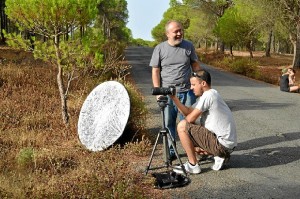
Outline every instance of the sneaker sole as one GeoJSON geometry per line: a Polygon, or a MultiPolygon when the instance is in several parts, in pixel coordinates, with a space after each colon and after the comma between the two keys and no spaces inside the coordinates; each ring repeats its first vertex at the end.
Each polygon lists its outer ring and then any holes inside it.
{"type": "MultiPolygon", "coordinates": [[[[183,170],[180,168],[173,168],[173,171],[180,174],[184,174],[183,170]]],[[[192,174],[197,174],[201,173],[201,169],[200,171],[195,173],[193,172],[186,171],[187,173],[192,174]]]]}

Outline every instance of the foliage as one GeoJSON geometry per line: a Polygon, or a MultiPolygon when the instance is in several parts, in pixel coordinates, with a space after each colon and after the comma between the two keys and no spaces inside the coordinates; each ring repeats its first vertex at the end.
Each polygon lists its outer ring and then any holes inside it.
{"type": "Polygon", "coordinates": [[[224,42],[227,44],[232,45],[240,43],[244,41],[244,37],[247,32],[247,31],[243,30],[248,28],[244,26],[247,24],[243,24],[243,22],[236,8],[232,8],[226,11],[226,12],[221,19],[219,19],[218,23],[215,29],[215,32],[222,40],[224,42]]]}
{"type": "MultiPolygon", "coordinates": [[[[6,13],[10,19],[15,22],[20,31],[28,30],[35,34],[39,35],[46,38],[47,42],[35,40],[35,38],[31,38],[31,45],[27,48],[31,47],[35,55],[40,56],[56,65],[58,70],[57,81],[61,102],[61,109],[63,122],[68,125],[69,119],[67,100],[69,90],[69,86],[73,78],[74,66],[77,64],[72,62],[77,59],[69,60],[66,59],[73,53],[67,51],[76,47],[70,45],[73,44],[78,45],[81,40],[76,40],[72,43],[65,39],[66,45],[62,44],[61,39],[64,35],[69,37],[68,35],[72,30],[79,29],[90,24],[95,17],[97,12],[96,6],[99,1],[87,0],[58,0],[54,1],[50,0],[41,1],[35,0],[6,0],[6,13]],[[70,73],[68,69],[67,75],[65,77],[63,72],[66,72],[65,68],[71,68],[70,73]]],[[[20,37],[13,39],[13,34],[9,43],[13,43],[17,41],[15,44],[24,43],[19,47],[23,47],[28,41],[20,37]]]]}
{"type": "Polygon", "coordinates": [[[64,34],[70,32],[70,28],[74,28],[90,23],[90,20],[94,18],[97,12],[96,5],[99,0],[96,1],[92,0],[58,0],[54,1],[50,0],[41,1],[37,0],[6,0],[6,13],[9,17],[15,21],[20,29],[28,29],[35,33],[46,36],[49,39],[58,34],[64,34]]]}
{"type": "Polygon", "coordinates": [[[33,51],[35,57],[47,61],[57,66],[58,71],[57,78],[57,83],[61,101],[61,109],[64,123],[68,125],[69,119],[67,100],[71,83],[74,79],[74,74],[76,70],[83,69],[87,71],[98,70],[97,75],[103,75],[102,79],[108,79],[114,76],[120,77],[125,76],[127,68],[122,65],[113,65],[122,59],[121,55],[130,37],[130,30],[125,27],[128,15],[126,7],[128,3],[124,0],[105,1],[99,0],[54,0],[56,1],[48,0],[43,1],[33,0],[18,1],[7,0],[7,14],[9,18],[15,21],[20,31],[29,30],[34,36],[28,39],[23,38],[23,36],[13,33],[7,34],[8,42],[11,46],[17,47],[33,51]]]}
{"type": "Polygon", "coordinates": [[[284,27],[288,30],[290,38],[291,43],[293,44],[294,52],[294,57],[293,64],[292,64],[294,68],[300,68],[300,2],[297,0],[276,0],[277,5],[280,9],[282,14],[281,21],[284,27]]]}
{"type": "Polygon", "coordinates": [[[164,13],[163,18],[158,25],[153,28],[151,32],[152,36],[157,42],[161,42],[166,40],[166,36],[165,25],[169,20],[176,20],[182,23],[184,29],[186,29],[188,28],[190,24],[190,20],[188,16],[189,11],[190,9],[184,5],[178,4],[180,5],[175,6],[170,8],[164,13]]]}
{"type": "Polygon", "coordinates": [[[257,78],[259,74],[258,72],[257,63],[256,63],[252,61],[247,58],[242,58],[244,59],[237,59],[230,64],[229,63],[229,67],[230,71],[235,72],[235,73],[244,75],[248,77],[255,78],[257,78]]]}
{"type": "Polygon", "coordinates": [[[128,41],[129,38],[131,34],[129,29],[125,27],[125,26],[127,22],[128,14],[127,5],[127,1],[125,0],[115,0],[105,1],[101,0],[98,4],[97,6],[98,10],[98,16],[96,20],[95,27],[97,27],[101,28],[105,38],[110,39],[108,40],[128,41]]]}
{"type": "Polygon", "coordinates": [[[199,12],[199,10],[193,9],[189,12],[190,20],[190,24],[188,28],[186,29],[185,34],[186,38],[193,42],[195,44],[196,48],[201,46],[200,45],[200,41],[201,42],[205,43],[205,47],[207,48],[208,41],[212,41],[216,39],[213,33],[214,24],[216,23],[216,19],[213,15],[207,14],[203,12],[199,12]]]}
{"type": "Polygon", "coordinates": [[[138,39],[132,39],[132,42],[131,40],[130,45],[137,46],[143,46],[154,47],[157,42],[153,41],[147,41],[140,38],[136,38],[138,39]]]}
{"type": "Polygon", "coordinates": [[[257,65],[258,67],[258,63],[251,60],[252,59],[246,58],[240,58],[226,57],[219,62],[215,64],[232,72],[246,76],[252,78],[256,79],[260,78],[260,74],[257,65]]]}

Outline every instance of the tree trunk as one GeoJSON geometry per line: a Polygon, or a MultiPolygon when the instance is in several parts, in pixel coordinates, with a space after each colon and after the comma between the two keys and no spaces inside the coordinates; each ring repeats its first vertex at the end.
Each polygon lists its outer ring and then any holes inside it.
{"type": "Polygon", "coordinates": [[[276,47],[276,53],[279,54],[280,52],[280,48],[281,44],[280,46],[280,41],[278,41],[276,47]]]}
{"type": "Polygon", "coordinates": [[[201,48],[201,41],[202,40],[198,39],[196,44],[196,48],[201,48]]]}
{"type": "Polygon", "coordinates": [[[63,82],[63,77],[61,61],[61,57],[59,47],[59,40],[58,36],[55,36],[55,45],[54,43],[56,53],[57,65],[58,69],[57,80],[58,87],[61,100],[62,120],[63,118],[64,123],[67,125],[69,121],[68,109],[67,104],[67,97],[65,94],[65,90],[63,82]]]}
{"type": "Polygon", "coordinates": [[[276,46],[275,39],[276,39],[274,34],[272,34],[271,48],[271,52],[274,53],[276,53],[276,46]]]}
{"type": "Polygon", "coordinates": [[[218,41],[216,41],[215,44],[215,51],[218,51],[218,41]]]}
{"type": "Polygon", "coordinates": [[[293,63],[292,67],[295,69],[300,69],[300,40],[298,37],[297,40],[294,44],[294,56],[293,63]]]}
{"type": "Polygon", "coordinates": [[[1,29],[0,27],[1,40],[0,43],[5,43],[6,40],[3,33],[3,30],[7,30],[7,17],[5,13],[5,1],[1,1],[0,6],[0,16],[1,20],[0,25],[1,29]]]}
{"type": "Polygon", "coordinates": [[[233,45],[230,44],[230,54],[233,58],[233,45]]]}
{"type": "Polygon", "coordinates": [[[267,57],[271,57],[270,50],[271,52],[271,46],[272,36],[273,34],[272,29],[269,34],[269,36],[268,41],[266,45],[266,49],[265,56],[267,57]]]}
{"type": "Polygon", "coordinates": [[[296,41],[294,43],[294,56],[293,63],[292,67],[295,69],[300,69],[300,24],[298,21],[297,26],[297,32],[296,41]]]}
{"type": "Polygon", "coordinates": [[[221,41],[220,44],[220,51],[223,55],[225,51],[225,46],[224,42],[221,41]]]}
{"type": "Polygon", "coordinates": [[[250,42],[247,42],[246,47],[249,53],[251,59],[252,57],[253,59],[252,45],[252,41],[248,41],[250,42]]]}

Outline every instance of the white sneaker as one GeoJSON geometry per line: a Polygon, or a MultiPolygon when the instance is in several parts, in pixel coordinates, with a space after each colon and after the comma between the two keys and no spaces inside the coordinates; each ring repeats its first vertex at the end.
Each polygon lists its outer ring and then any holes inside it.
{"type": "Polygon", "coordinates": [[[218,156],[214,156],[215,163],[214,164],[211,168],[216,171],[221,170],[223,168],[225,160],[225,158],[222,158],[218,156]]]}
{"type": "MultiPolygon", "coordinates": [[[[191,165],[187,160],[187,162],[183,164],[184,168],[185,168],[186,172],[193,174],[199,174],[201,172],[201,168],[200,168],[199,164],[193,165],[195,166],[191,165]]],[[[184,173],[183,168],[182,170],[181,166],[175,166],[173,170],[174,172],[182,174],[184,173]]]]}

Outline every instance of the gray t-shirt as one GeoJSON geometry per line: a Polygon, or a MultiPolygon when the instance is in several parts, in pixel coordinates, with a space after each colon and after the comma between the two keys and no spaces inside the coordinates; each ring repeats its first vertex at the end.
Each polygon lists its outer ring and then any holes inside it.
{"type": "Polygon", "coordinates": [[[184,40],[177,46],[172,46],[166,41],[159,44],[154,49],[150,63],[150,67],[159,67],[161,70],[161,87],[177,86],[176,87],[177,92],[184,92],[190,90],[190,81],[189,81],[192,71],[191,67],[191,63],[199,61],[195,51],[195,47],[188,41],[184,40]]]}
{"type": "Polygon", "coordinates": [[[193,106],[195,108],[202,112],[199,122],[199,117],[194,124],[200,124],[210,131],[216,134],[218,141],[224,146],[231,149],[237,145],[236,125],[231,111],[219,94],[215,89],[211,89],[207,91],[206,90],[193,106]]]}

